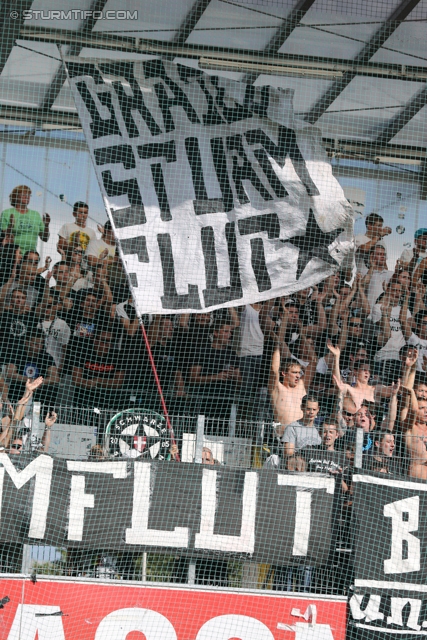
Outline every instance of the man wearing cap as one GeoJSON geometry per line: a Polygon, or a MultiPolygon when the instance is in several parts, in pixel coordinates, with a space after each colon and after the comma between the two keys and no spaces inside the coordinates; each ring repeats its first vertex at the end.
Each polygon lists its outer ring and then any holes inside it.
{"type": "Polygon", "coordinates": [[[427,257],[427,228],[419,228],[414,235],[414,247],[410,249],[406,249],[401,253],[400,262],[408,266],[409,270],[412,272],[423,259],[427,257]]]}

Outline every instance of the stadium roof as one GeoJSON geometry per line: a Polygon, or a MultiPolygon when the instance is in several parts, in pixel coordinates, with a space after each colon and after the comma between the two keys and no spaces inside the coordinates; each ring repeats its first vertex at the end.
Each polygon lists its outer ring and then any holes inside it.
{"type": "Polygon", "coordinates": [[[6,0],[0,10],[3,33],[0,52],[0,123],[46,129],[79,129],[79,122],[60,58],[59,46],[65,58],[126,59],[140,60],[160,56],[258,85],[267,84],[295,89],[294,107],[300,118],[320,126],[327,148],[346,157],[373,159],[392,156],[400,161],[425,160],[427,144],[427,41],[425,31],[427,0],[197,0],[6,0]],[[24,19],[24,11],[32,11],[31,18],[24,19]]]}

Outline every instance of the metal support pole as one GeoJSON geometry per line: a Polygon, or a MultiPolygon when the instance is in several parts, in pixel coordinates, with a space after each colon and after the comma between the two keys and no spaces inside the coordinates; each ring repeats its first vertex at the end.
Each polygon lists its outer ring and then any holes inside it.
{"type": "MultiPolygon", "coordinates": [[[[197,464],[202,464],[202,458],[204,438],[205,416],[199,414],[197,422],[197,427],[195,449],[195,453],[194,462],[197,464]]],[[[188,585],[195,585],[196,565],[194,561],[190,560],[188,571],[188,585]]]]}
{"type": "Polygon", "coordinates": [[[363,453],[363,437],[364,433],[362,428],[356,428],[356,445],[354,463],[354,467],[358,469],[362,469],[363,453]]]}

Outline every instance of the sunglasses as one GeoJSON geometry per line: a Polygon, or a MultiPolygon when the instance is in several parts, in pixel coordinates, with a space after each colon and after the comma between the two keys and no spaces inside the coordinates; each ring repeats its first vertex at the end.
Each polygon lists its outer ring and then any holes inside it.
{"type": "Polygon", "coordinates": [[[354,418],[355,416],[355,414],[350,412],[344,411],[342,413],[344,417],[349,418],[354,418]]]}
{"type": "Polygon", "coordinates": [[[11,444],[10,447],[10,449],[14,449],[18,450],[22,449],[23,445],[21,444],[11,444]]]}

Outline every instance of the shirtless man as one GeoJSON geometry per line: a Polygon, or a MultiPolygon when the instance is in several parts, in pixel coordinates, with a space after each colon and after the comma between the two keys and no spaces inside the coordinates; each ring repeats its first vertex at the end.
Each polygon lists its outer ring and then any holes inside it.
{"type": "Polygon", "coordinates": [[[411,408],[403,425],[403,429],[405,436],[405,440],[406,448],[411,458],[408,474],[411,477],[427,480],[427,400],[423,399],[418,400],[411,389],[411,408]]]}
{"type": "Polygon", "coordinates": [[[330,351],[334,356],[334,370],[333,379],[338,389],[344,396],[344,409],[352,405],[359,411],[364,401],[375,403],[380,401],[383,398],[390,398],[392,394],[392,387],[387,387],[381,384],[373,386],[369,385],[370,374],[370,364],[366,361],[358,361],[354,366],[354,373],[356,377],[356,382],[354,387],[344,383],[341,378],[340,367],[340,348],[333,346],[329,340],[327,344],[330,351]]]}
{"type": "Polygon", "coordinates": [[[291,358],[289,348],[284,342],[284,335],[287,325],[287,319],[288,309],[283,305],[283,312],[284,316],[276,340],[276,347],[273,353],[268,388],[270,394],[276,425],[276,435],[281,438],[287,425],[298,420],[304,416],[301,407],[302,399],[306,394],[314,373],[317,361],[314,356],[313,361],[309,363],[305,370],[304,379],[302,377],[302,367],[297,360],[291,358]],[[281,365],[281,359],[282,355],[284,358],[281,365]]]}

